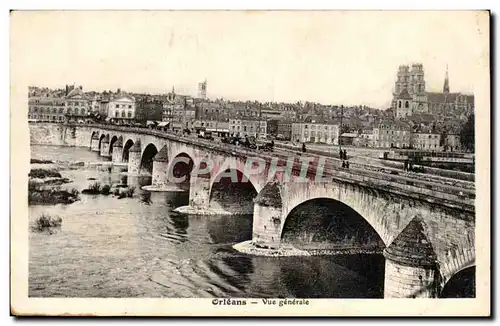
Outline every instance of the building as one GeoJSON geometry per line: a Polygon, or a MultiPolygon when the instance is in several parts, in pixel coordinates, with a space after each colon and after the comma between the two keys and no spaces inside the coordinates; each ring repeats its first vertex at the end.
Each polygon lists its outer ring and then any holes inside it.
{"type": "Polygon", "coordinates": [[[447,134],[445,139],[444,140],[444,150],[453,151],[458,151],[462,150],[460,139],[458,132],[455,133],[447,134]]]}
{"type": "Polygon", "coordinates": [[[60,122],[65,121],[66,110],[65,106],[65,102],[64,98],[58,97],[54,97],[57,95],[50,93],[44,93],[42,94],[34,92],[30,92],[28,99],[28,119],[43,121],[60,122]]]}
{"type": "Polygon", "coordinates": [[[474,96],[466,94],[450,92],[450,83],[447,67],[443,85],[443,90],[441,93],[435,92],[427,92],[426,90],[423,65],[419,63],[414,63],[411,68],[407,65],[399,65],[393,94],[392,107],[397,119],[404,119],[408,115],[428,113],[441,116],[453,116],[465,119],[474,109],[474,96]]]}
{"type": "Polygon", "coordinates": [[[106,118],[108,117],[109,109],[109,104],[110,96],[108,95],[103,95],[101,98],[100,102],[99,100],[99,107],[98,112],[102,117],[106,118]]]}
{"type": "Polygon", "coordinates": [[[339,141],[339,125],[330,123],[302,122],[298,122],[296,123],[292,123],[291,128],[291,135],[292,141],[296,142],[307,143],[322,143],[338,145],[339,141]]]}
{"type": "Polygon", "coordinates": [[[64,99],[66,111],[66,120],[76,122],[76,121],[80,122],[85,120],[89,118],[90,108],[90,100],[86,96],[83,91],[83,87],[81,86],[78,87],[66,85],[66,95],[64,99]]]}
{"type": "Polygon", "coordinates": [[[134,121],[136,117],[136,105],[135,98],[120,91],[119,93],[110,97],[107,107],[108,109],[108,117],[112,122],[120,124],[128,124],[134,121]]]}
{"type": "Polygon", "coordinates": [[[192,130],[195,126],[195,119],[197,118],[197,114],[196,105],[193,98],[189,96],[180,95],[175,93],[175,89],[173,87],[172,90],[167,96],[163,103],[163,108],[161,121],[169,123],[170,129],[177,131],[188,129],[192,130]]]}
{"type": "Polygon", "coordinates": [[[272,120],[267,120],[267,131],[269,135],[273,136],[277,136],[278,134],[278,124],[279,120],[271,119],[272,120]]]}
{"type": "Polygon", "coordinates": [[[364,129],[354,141],[354,145],[358,147],[373,147],[373,130],[369,129],[364,129]]]}
{"type": "Polygon", "coordinates": [[[443,149],[440,145],[441,139],[441,135],[430,131],[422,131],[418,132],[414,132],[412,135],[412,146],[414,149],[431,150],[439,151],[443,149]]]}
{"type": "Polygon", "coordinates": [[[207,81],[206,78],[203,82],[199,82],[198,85],[198,98],[202,99],[206,99],[207,97],[207,81]]]}
{"type": "Polygon", "coordinates": [[[356,133],[342,133],[340,136],[340,144],[343,145],[355,145],[355,144],[357,141],[359,135],[356,133]]]}
{"type": "Polygon", "coordinates": [[[243,137],[247,136],[251,136],[261,138],[267,138],[267,121],[258,118],[244,117],[234,117],[229,119],[229,123],[228,127],[230,135],[243,137]]]}
{"type": "Polygon", "coordinates": [[[267,121],[262,119],[259,119],[258,121],[259,125],[259,129],[257,131],[257,137],[259,138],[266,139],[268,135],[267,132],[267,121]]]}
{"type": "Polygon", "coordinates": [[[388,121],[378,124],[373,130],[373,146],[383,148],[409,148],[411,140],[411,132],[410,125],[404,122],[400,121],[388,121]]]}
{"type": "Polygon", "coordinates": [[[214,135],[219,137],[223,137],[228,135],[229,133],[229,121],[206,120],[205,120],[196,120],[194,124],[194,128],[198,130],[201,129],[201,130],[205,130],[212,133],[214,135]]]}
{"type": "Polygon", "coordinates": [[[141,123],[145,123],[148,121],[161,121],[163,112],[163,104],[161,100],[150,96],[139,98],[136,101],[136,116],[135,120],[141,123]]]}
{"type": "Polygon", "coordinates": [[[277,135],[282,137],[285,140],[291,140],[292,136],[292,121],[286,120],[279,120],[277,126],[277,135]]]}
{"type": "Polygon", "coordinates": [[[241,131],[240,135],[243,137],[248,136],[263,138],[267,137],[267,121],[256,118],[245,117],[240,120],[241,122],[241,131]]]}
{"type": "Polygon", "coordinates": [[[281,118],[285,120],[289,120],[293,121],[297,118],[297,114],[296,107],[292,105],[281,105],[279,109],[281,114],[281,118]]]}
{"type": "Polygon", "coordinates": [[[206,119],[213,120],[224,119],[228,118],[228,111],[223,103],[215,102],[203,101],[199,102],[195,105],[196,115],[196,119],[206,119]]]}
{"type": "Polygon", "coordinates": [[[241,134],[242,130],[241,125],[242,125],[241,118],[238,118],[234,117],[229,119],[229,134],[232,136],[237,136],[241,134]]]}
{"type": "Polygon", "coordinates": [[[260,111],[260,116],[265,119],[274,119],[274,120],[283,118],[282,117],[282,112],[279,112],[281,111],[270,108],[262,108],[260,111]]]}
{"type": "Polygon", "coordinates": [[[246,117],[250,117],[257,118],[261,117],[261,108],[259,103],[251,102],[234,102],[236,103],[232,103],[232,109],[230,113],[233,116],[246,117]]]}
{"type": "Polygon", "coordinates": [[[89,103],[89,108],[90,112],[95,113],[100,113],[100,102],[101,98],[99,95],[95,94],[90,98],[89,103]]]}
{"type": "Polygon", "coordinates": [[[412,115],[412,107],[411,109],[412,97],[407,90],[408,89],[403,89],[403,91],[397,96],[396,105],[396,118],[399,119],[405,118],[412,115]]]}

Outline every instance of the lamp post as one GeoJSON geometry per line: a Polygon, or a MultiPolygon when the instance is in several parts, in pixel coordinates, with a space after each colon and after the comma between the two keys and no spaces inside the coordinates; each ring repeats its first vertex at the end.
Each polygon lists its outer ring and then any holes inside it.
{"type": "Polygon", "coordinates": [[[341,140],[342,133],[343,117],[343,105],[341,105],[341,111],[339,133],[339,154],[342,150],[342,138],[341,140]]]}

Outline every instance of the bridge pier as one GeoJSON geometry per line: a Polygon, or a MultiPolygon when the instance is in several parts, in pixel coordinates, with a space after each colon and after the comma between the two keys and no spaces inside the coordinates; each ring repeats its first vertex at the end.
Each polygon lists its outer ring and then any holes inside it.
{"type": "Polygon", "coordinates": [[[167,146],[164,146],[153,159],[152,176],[152,185],[156,187],[161,187],[166,186],[168,182],[169,166],[168,151],[167,146]]]}
{"type": "Polygon", "coordinates": [[[439,280],[438,282],[439,274],[436,255],[429,240],[427,238],[424,233],[425,223],[419,218],[414,218],[405,228],[383,253],[386,259],[385,270],[384,293],[384,298],[433,298],[437,297],[439,280]]]}
{"type": "Polygon", "coordinates": [[[134,144],[129,150],[128,163],[128,174],[137,175],[139,174],[141,161],[141,145],[140,140],[137,140],[134,144]]]}
{"type": "Polygon", "coordinates": [[[256,246],[261,247],[275,249],[280,247],[281,241],[281,231],[282,227],[281,223],[282,209],[282,203],[279,188],[277,183],[270,183],[263,188],[254,201],[253,229],[252,232],[252,241],[256,246]]]}
{"type": "Polygon", "coordinates": [[[122,147],[123,145],[121,139],[116,140],[113,145],[112,158],[112,162],[115,163],[121,163],[122,161],[122,147]]]}
{"type": "Polygon", "coordinates": [[[100,151],[99,146],[99,138],[98,134],[94,134],[91,139],[91,151],[98,152],[100,151]]]}
{"type": "Polygon", "coordinates": [[[210,195],[210,176],[201,174],[202,175],[194,175],[194,173],[191,177],[190,184],[189,205],[192,209],[196,210],[200,210],[205,209],[209,207],[210,195]]]}
{"type": "Polygon", "coordinates": [[[100,152],[100,156],[106,157],[110,157],[110,143],[109,136],[107,135],[102,139],[101,143],[100,152]]]}

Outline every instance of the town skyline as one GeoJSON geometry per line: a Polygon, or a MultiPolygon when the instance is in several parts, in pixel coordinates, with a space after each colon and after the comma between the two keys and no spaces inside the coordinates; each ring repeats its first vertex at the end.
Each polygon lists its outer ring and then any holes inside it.
{"type": "Polygon", "coordinates": [[[482,32],[470,12],[459,13],[461,24],[456,26],[457,13],[431,12],[415,17],[404,11],[389,16],[373,12],[312,12],[308,15],[294,16],[292,12],[256,12],[250,15],[240,12],[168,12],[122,13],[114,18],[110,12],[94,12],[79,16],[79,12],[59,12],[38,14],[34,13],[23,14],[35,27],[25,43],[22,60],[31,85],[58,88],[71,83],[84,86],[85,91],[123,90],[135,93],[169,93],[173,86],[178,94],[195,95],[198,82],[208,79],[208,97],[212,99],[221,98],[234,101],[249,101],[294,103],[300,101],[316,102],[326,105],[365,105],[383,110],[390,107],[398,66],[402,64],[423,63],[427,92],[441,92],[447,65],[451,92],[474,94],[475,71],[479,65],[487,64],[487,60],[482,60],[485,50],[472,42],[477,38],[470,34],[482,32]],[[436,24],[442,27],[429,35],[428,28],[434,28],[436,24]],[[421,24],[423,31],[419,34],[414,24],[421,24]],[[365,27],[356,25],[360,21],[367,22],[365,27]],[[92,22],[93,29],[83,28],[92,22]],[[147,30],[149,37],[142,37],[147,30]],[[221,19],[214,20],[214,14],[221,19]]]}

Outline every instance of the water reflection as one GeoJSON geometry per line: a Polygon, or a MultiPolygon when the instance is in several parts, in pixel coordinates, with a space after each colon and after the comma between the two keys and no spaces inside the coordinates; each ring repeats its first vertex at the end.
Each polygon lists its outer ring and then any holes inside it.
{"type": "MultiPolygon", "coordinates": [[[[376,276],[354,271],[342,264],[346,257],[328,256],[323,257],[306,257],[300,260],[286,259],[281,260],[280,271],[283,276],[284,286],[292,293],[294,297],[303,298],[319,298],[323,297],[338,298],[358,298],[360,292],[369,298],[383,298],[383,274],[376,276]]],[[[384,266],[384,259],[379,255],[358,257],[358,259],[371,260],[373,265],[384,266]]]]}
{"type": "Polygon", "coordinates": [[[226,215],[216,215],[214,216],[206,216],[206,222],[207,230],[213,243],[222,244],[236,243],[252,239],[252,225],[253,215],[247,215],[234,216],[226,215]]]}

